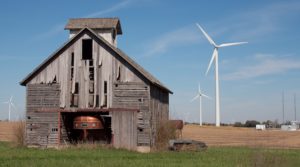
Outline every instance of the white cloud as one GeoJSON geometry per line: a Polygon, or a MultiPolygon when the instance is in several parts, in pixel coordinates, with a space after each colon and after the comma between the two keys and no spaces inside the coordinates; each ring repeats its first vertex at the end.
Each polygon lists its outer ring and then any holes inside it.
{"type": "Polygon", "coordinates": [[[272,55],[264,54],[257,54],[255,57],[255,61],[256,61],[254,65],[245,66],[232,73],[226,74],[224,75],[223,79],[226,80],[234,80],[247,79],[264,76],[269,75],[274,75],[286,72],[291,70],[300,69],[300,60],[294,59],[290,57],[276,57],[272,55]]]}
{"type": "Polygon", "coordinates": [[[147,46],[146,50],[142,55],[146,57],[164,53],[165,52],[172,47],[180,46],[188,44],[193,43],[200,39],[201,35],[200,33],[196,32],[196,30],[195,26],[186,26],[188,27],[183,27],[164,34],[150,42],[147,46]]]}

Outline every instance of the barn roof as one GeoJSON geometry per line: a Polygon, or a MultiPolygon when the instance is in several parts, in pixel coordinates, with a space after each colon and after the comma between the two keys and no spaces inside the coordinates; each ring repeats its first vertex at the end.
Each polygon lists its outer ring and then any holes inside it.
{"type": "Polygon", "coordinates": [[[165,86],[157,79],[142,67],[138,64],[121,50],[117,48],[108,42],[102,37],[97,34],[92,30],[89,28],[83,28],[79,33],[70,39],[57,50],[52,54],[43,62],[37,67],[27,76],[19,83],[23,86],[27,86],[25,85],[40,72],[49,64],[54,60],[66,49],[71,45],[85,33],[87,33],[92,36],[96,40],[104,44],[109,47],[109,48],[123,59],[141,74],[154,85],[172,94],[173,94],[173,92],[165,86]]]}
{"type": "Polygon", "coordinates": [[[118,18],[71,18],[73,19],[69,19],[69,21],[65,27],[65,29],[69,29],[69,30],[73,29],[77,29],[79,30],[87,27],[91,29],[116,29],[117,33],[118,34],[122,34],[122,31],[120,21],[118,18]]]}

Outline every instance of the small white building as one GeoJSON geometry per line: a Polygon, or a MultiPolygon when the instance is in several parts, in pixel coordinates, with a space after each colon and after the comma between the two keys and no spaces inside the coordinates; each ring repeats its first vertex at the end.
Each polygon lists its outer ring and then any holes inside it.
{"type": "Polygon", "coordinates": [[[266,128],[265,124],[257,124],[256,126],[256,130],[265,130],[266,128]]]}

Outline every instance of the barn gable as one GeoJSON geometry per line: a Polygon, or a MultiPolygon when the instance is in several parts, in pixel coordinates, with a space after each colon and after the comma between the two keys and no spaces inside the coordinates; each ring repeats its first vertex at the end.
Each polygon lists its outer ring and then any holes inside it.
{"type": "Polygon", "coordinates": [[[67,49],[69,47],[75,43],[83,34],[87,34],[91,36],[96,41],[104,46],[108,49],[109,49],[126,62],[134,69],[154,85],[159,87],[164,90],[172,94],[173,92],[171,91],[165,86],[157,79],[139,65],[122,51],[109,43],[102,37],[98,35],[89,28],[83,28],[77,35],[70,39],[68,41],[52,54],[43,62],[36,68],[27,76],[19,83],[23,86],[24,86],[40,72],[48,65],[67,49]]]}

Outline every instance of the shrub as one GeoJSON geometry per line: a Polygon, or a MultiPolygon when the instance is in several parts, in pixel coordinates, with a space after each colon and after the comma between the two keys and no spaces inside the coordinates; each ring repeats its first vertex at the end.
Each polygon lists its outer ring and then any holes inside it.
{"type": "Polygon", "coordinates": [[[17,146],[21,146],[21,147],[25,145],[25,128],[26,126],[25,121],[20,121],[16,122],[13,126],[14,126],[13,128],[14,140],[14,144],[17,146]]]}
{"type": "Polygon", "coordinates": [[[235,122],[233,126],[236,127],[243,127],[244,125],[240,122],[235,122]]]}
{"type": "Polygon", "coordinates": [[[155,142],[155,146],[154,144],[155,150],[167,150],[168,148],[170,138],[171,139],[175,139],[177,138],[176,131],[176,127],[169,121],[165,121],[161,122],[157,129],[157,132],[155,142]]]}
{"type": "Polygon", "coordinates": [[[247,120],[244,126],[247,127],[256,127],[257,124],[259,124],[261,123],[255,120],[247,120]]]}

